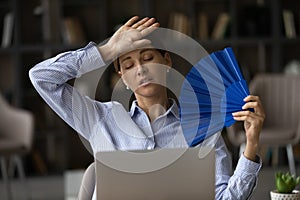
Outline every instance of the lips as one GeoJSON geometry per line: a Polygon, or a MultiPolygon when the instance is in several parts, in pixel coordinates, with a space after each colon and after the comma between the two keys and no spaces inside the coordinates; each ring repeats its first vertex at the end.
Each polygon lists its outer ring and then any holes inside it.
{"type": "Polygon", "coordinates": [[[146,86],[146,85],[151,83],[153,80],[152,78],[145,78],[143,79],[139,82],[139,86],[146,86]]]}

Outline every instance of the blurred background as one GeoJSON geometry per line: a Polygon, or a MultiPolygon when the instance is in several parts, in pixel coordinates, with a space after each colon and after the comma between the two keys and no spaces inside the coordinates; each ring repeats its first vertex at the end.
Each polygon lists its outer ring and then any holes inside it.
{"type": "MultiPolygon", "coordinates": [[[[34,65],[43,60],[64,51],[77,49],[84,46],[90,41],[98,43],[108,38],[121,24],[134,15],[155,17],[160,23],[162,27],[174,29],[190,36],[199,42],[210,53],[231,46],[236,56],[246,80],[250,83],[256,75],[267,73],[300,75],[300,1],[289,0],[136,0],[0,0],[0,92],[6,102],[6,106],[27,111],[32,114],[34,123],[31,141],[26,152],[22,155],[21,160],[23,164],[26,180],[32,182],[28,185],[29,199],[66,199],[68,195],[66,182],[72,180],[68,173],[74,172],[73,180],[80,180],[80,173],[93,161],[93,157],[86,149],[78,135],[61,120],[44,102],[34,89],[29,80],[28,72],[34,65]],[[45,191],[44,186],[50,188],[45,191]]],[[[105,71],[106,76],[102,77],[99,84],[102,89],[96,92],[96,99],[106,101],[110,99],[111,89],[116,81],[112,67],[105,71]]],[[[224,137],[236,164],[239,146],[231,142],[224,129],[224,137]]],[[[278,154],[279,158],[275,164],[280,167],[288,167],[285,148],[279,148],[278,154]]],[[[299,166],[300,155],[299,144],[295,144],[293,149],[296,166],[299,166]]],[[[16,200],[24,196],[17,194],[17,186],[12,188],[16,200]]],[[[0,190],[0,194],[6,190],[2,175],[0,190]]],[[[275,162],[269,159],[264,163],[264,167],[271,166],[275,162]]],[[[19,176],[17,171],[12,173],[13,180],[19,176]]],[[[272,154],[268,149],[264,149],[266,154],[272,154]]],[[[0,140],[2,139],[1,132],[4,128],[0,127],[0,140]]],[[[0,151],[4,143],[0,143],[0,151]]],[[[0,112],[5,112],[2,106],[0,112]]]]}

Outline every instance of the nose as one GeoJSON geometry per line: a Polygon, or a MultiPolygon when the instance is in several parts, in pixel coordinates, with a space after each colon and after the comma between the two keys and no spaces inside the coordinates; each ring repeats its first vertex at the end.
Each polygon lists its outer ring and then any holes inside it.
{"type": "Polygon", "coordinates": [[[137,70],[137,75],[141,76],[145,74],[147,72],[147,68],[143,65],[144,64],[138,63],[137,70]]]}

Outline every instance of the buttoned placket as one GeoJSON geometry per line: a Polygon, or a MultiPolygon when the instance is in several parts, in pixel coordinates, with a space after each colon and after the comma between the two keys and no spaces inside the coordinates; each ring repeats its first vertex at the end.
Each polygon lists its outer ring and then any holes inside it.
{"type": "Polygon", "coordinates": [[[152,129],[152,127],[149,119],[147,115],[142,109],[138,108],[139,112],[138,115],[142,115],[141,116],[137,122],[138,126],[142,129],[146,137],[146,139],[145,148],[149,150],[154,149],[156,144],[155,145],[155,140],[154,133],[152,129]]]}

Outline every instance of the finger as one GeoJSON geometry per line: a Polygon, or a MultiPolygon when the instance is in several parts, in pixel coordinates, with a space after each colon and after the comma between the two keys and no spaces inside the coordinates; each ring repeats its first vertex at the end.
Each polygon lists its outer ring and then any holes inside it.
{"type": "Polygon", "coordinates": [[[247,120],[247,116],[238,116],[240,117],[236,116],[232,118],[236,121],[246,121],[247,120]]]}
{"type": "Polygon", "coordinates": [[[250,109],[254,109],[254,112],[260,115],[261,114],[265,113],[264,112],[263,108],[260,102],[256,101],[254,102],[249,102],[245,104],[245,105],[241,108],[245,110],[250,109]]]}
{"type": "Polygon", "coordinates": [[[260,102],[260,98],[257,96],[253,96],[251,95],[247,97],[246,96],[245,100],[251,100],[249,101],[241,108],[246,109],[253,108],[255,113],[258,113],[256,114],[260,115],[264,116],[265,114],[264,108],[261,101],[260,102]]]}
{"type": "Polygon", "coordinates": [[[253,108],[256,113],[264,113],[263,107],[259,97],[258,96],[250,95],[245,98],[244,99],[245,102],[247,102],[242,108],[242,109],[246,109],[253,108]],[[251,102],[255,102],[256,103],[251,103],[251,102]]]}
{"type": "Polygon", "coordinates": [[[255,119],[256,118],[258,117],[253,113],[249,111],[242,111],[238,112],[232,113],[233,119],[237,121],[251,121],[255,119]]]}
{"type": "Polygon", "coordinates": [[[259,107],[259,103],[256,101],[250,101],[252,102],[248,102],[242,106],[243,111],[244,110],[252,108],[254,108],[254,109],[259,107]]]}
{"type": "Polygon", "coordinates": [[[259,97],[254,95],[248,95],[248,96],[244,98],[245,103],[246,102],[253,101],[260,101],[259,97]]]}
{"type": "Polygon", "coordinates": [[[137,23],[132,26],[132,28],[135,28],[140,31],[144,31],[143,30],[148,28],[149,27],[156,27],[160,25],[158,24],[160,23],[156,22],[155,18],[144,18],[144,19],[137,23]]]}
{"type": "Polygon", "coordinates": [[[264,118],[259,116],[253,115],[248,115],[246,116],[235,116],[232,118],[236,121],[244,121],[256,126],[258,125],[262,125],[262,124],[264,120],[264,118]]]}
{"type": "Polygon", "coordinates": [[[133,16],[132,18],[127,21],[124,25],[127,26],[131,26],[140,18],[137,16],[133,16]]]}
{"type": "Polygon", "coordinates": [[[232,116],[235,117],[244,116],[253,114],[252,113],[252,112],[248,110],[244,110],[246,111],[240,111],[232,113],[232,116]]]}
{"type": "Polygon", "coordinates": [[[143,37],[149,34],[158,28],[160,25],[159,23],[155,23],[153,24],[149,27],[144,29],[144,30],[141,31],[141,33],[143,37]]]}
{"type": "Polygon", "coordinates": [[[250,122],[256,120],[261,120],[263,121],[264,119],[264,115],[259,115],[261,114],[254,113],[250,111],[238,111],[240,112],[236,112],[232,113],[233,118],[237,121],[248,121],[250,122]]]}
{"type": "Polygon", "coordinates": [[[150,18],[146,17],[137,22],[131,25],[132,28],[137,28],[145,24],[145,21],[146,23],[149,19],[150,18]]]}
{"type": "Polygon", "coordinates": [[[147,27],[149,27],[155,23],[156,19],[155,18],[151,18],[147,20],[142,24],[142,26],[147,27]]]}

